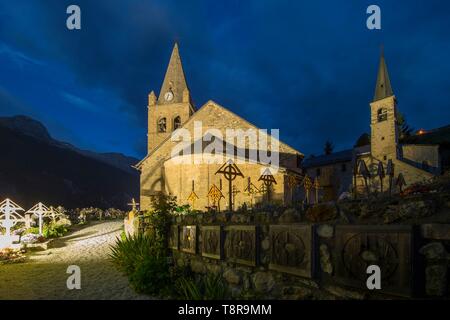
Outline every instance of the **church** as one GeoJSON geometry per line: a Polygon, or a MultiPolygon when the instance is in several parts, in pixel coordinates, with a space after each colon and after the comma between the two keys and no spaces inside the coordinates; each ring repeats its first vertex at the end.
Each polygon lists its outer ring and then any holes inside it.
{"type": "Polygon", "coordinates": [[[386,192],[391,184],[394,193],[414,184],[429,181],[434,177],[443,173],[450,164],[450,126],[429,130],[420,130],[415,134],[402,136],[400,122],[401,114],[398,108],[397,100],[392,88],[384,53],[381,53],[373,100],[370,104],[370,125],[371,131],[367,139],[360,139],[353,148],[325,155],[305,159],[303,166],[303,172],[314,179],[318,179],[322,189],[318,200],[323,201],[336,200],[343,192],[354,191],[358,194],[366,194],[367,192],[382,191],[386,192]]]}
{"type": "Polygon", "coordinates": [[[210,209],[219,210],[237,209],[243,206],[248,208],[265,201],[273,203],[287,204],[293,201],[299,188],[297,182],[301,177],[301,163],[305,155],[279,140],[277,136],[271,131],[260,129],[223,106],[211,100],[199,108],[194,105],[184,72],[178,46],[175,43],[160,91],[158,95],[152,90],[148,96],[148,137],[147,156],[135,166],[140,172],[140,203],[142,211],[151,208],[151,197],[160,193],[175,196],[179,205],[189,204],[193,209],[205,211],[210,209]],[[229,137],[229,132],[234,130],[237,135],[229,137]],[[212,141],[213,147],[207,142],[212,141]]]}

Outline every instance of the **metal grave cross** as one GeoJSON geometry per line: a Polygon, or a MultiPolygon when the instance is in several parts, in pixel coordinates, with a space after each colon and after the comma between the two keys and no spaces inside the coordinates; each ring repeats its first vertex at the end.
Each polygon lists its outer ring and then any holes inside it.
{"type": "Polygon", "coordinates": [[[0,242],[0,248],[4,246],[8,247],[12,244],[11,231],[11,227],[13,227],[16,223],[25,221],[24,217],[17,212],[25,210],[8,198],[6,199],[0,203],[0,225],[5,228],[5,235],[3,236],[5,240],[0,242]]]}
{"type": "Polygon", "coordinates": [[[57,218],[63,216],[63,213],[56,208],[55,208],[51,206],[50,207],[50,211],[49,209],[50,213],[49,215],[52,219],[52,222],[55,223],[57,218]]]}
{"type": "Polygon", "coordinates": [[[315,203],[318,204],[319,202],[319,193],[320,185],[319,178],[316,176],[314,180],[313,186],[315,190],[315,203]]]}
{"type": "Polygon", "coordinates": [[[266,188],[267,200],[269,203],[271,199],[271,188],[273,184],[277,184],[277,183],[271,172],[269,168],[266,168],[262,174],[259,178],[258,181],[262,181],[266,188]]]}
{"type": "Polygon", "coordinates": [[[220,212],[220,208],[219,203],[221,198],[225,198],[224,197],[220,189],[214,184],[213,184],[210,189],[207,196],[211,201],[212,202],[214,207],[218,207],[220,212]]]}
{"type": "Polygon", "coordinates": [[[384,167],[382,162],[380,161],[378,164],[377,170],[377,174],[380,180],[380,183],[381,193],[383,193],[383,181],[386,175],[385,172],[384,167]]]}
{"type": "Polygon", "coordinates": [[[395,167],[392,161],[392,159],[389,159],[387,165],[387,167],[386,172],[389,177],[389,195],[393,194],[392,193],[392,190],[393,178],[395,174],[395,167]]]}
{"type": "Polygon", "coordinates": [[[366,164],[364,160],[360,160],[359,163],[358,170],[359,174],[363,176],[364,181],[367,193],[367,197],[368,195],[369,197],[370,191],[368,183],[368,179],[370,178],[370,173],[366,164]]]}
{"type": "Polygon", "coordinates": [[[310,191],[312,187],[312,183],[310,177],[307,175],[305,175],[305,177],[303,181],[303,186],[305,190],[306,203],[309,204],[310,200],[309,202],[310,195],[310,191]]]}
{"type": "Polygon", "coordinates": [[[228,188],[229,198],[229,210],[233,212],[233,196],[232,185],[232,181],[236,179],[238,176],[243,178],[244,176],[240,170],[233,162],[230,158],[228,161],[219,168],[215,174],[222,174],[228,182],[229,184],[228,188]]]}
{"type": "Polygon", "coordinates": [[[132,199],[131,203],[128,203],[128,206],[131,206],[132,210],[133,211],[137,212],[138,211],[137,206],[140,204],[136,202],[134,197],[133,199],[132,197],[132,199]]]}
{"type": "Polygon", "coordinates": [[[43,203],[40,202],[34,206],[29,210],[27,212],[35,215],[38,216],[39,220],[39,234],[42,235],[43,221],[43,217],[45,217],[49,215],[51,213],[48,207],[43,204],[43,203]]]}
{"type": "Polygon", "coordinates": [[[199,198],[195,192],[194,185],[194,180],[192,180],[192,190],[190,194],[187,199],[189,201],[192,203],[192,208],[195,209],[195,201],[199,199],[199,198]]]}
{"type": "Polygon", "coordinates": [[[244,188],[244,193],[249,196],[251,197],[251,205],[253,208],[253,203],[254,195],[260,192],[258,188],[251,182],[251,177],[248,177],[247,185],[245,189],[244,188]]]}
{"type": "Polygon", "coordinates": [[[398,187],[401,194],[403,187],[404,186],[406,185],[406,182],[403,174],[401,173],[399,173],[396,183],[396,184],[398,187]]]}

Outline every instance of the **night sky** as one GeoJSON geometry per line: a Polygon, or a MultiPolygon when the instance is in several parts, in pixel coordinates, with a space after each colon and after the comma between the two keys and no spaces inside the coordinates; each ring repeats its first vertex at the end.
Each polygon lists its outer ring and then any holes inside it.
{"type": "Polygon", "coordinates": [[[393,89],[398,99],[400,109],[412,127],[430,129],[450,124],[450,1],[293,1],[233,1],[181,1],[97,0],[93,1],[29,0],[1,1],[0,5],[0,116],[24,114],[43,122],[55,138],[72,143],[79,147],[102,152],[115,151],[141,158],[146,154],[147,96],[151,90],[159,92],[174,41],[178,41],[188,84],[197,108],[210,99],[224,106],[261,128],[279,128],[282,140],[307,155],[323,153],[324,140],[330,139],[336,147],[335,151],[351,147],[363,132],[369,132],[369,103],[373,96],[381,44],[384,50],[393,89]],[[66,28],[66,7],[71,4],[80,5],[82,14],[82,30],[72,32],[66,28]],[[380,5],[382,15],[382,30],[375,31],[366,29],[366,8],[371,4],[380,5]]]}

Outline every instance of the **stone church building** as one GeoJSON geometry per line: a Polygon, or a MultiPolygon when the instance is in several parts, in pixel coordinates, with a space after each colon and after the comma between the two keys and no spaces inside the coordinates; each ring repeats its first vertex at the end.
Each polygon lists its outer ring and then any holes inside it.
{"type": "MultiPolygon", "coordinates": [[[[449,164],[450,126],[426,131],[422,130],[414,135],[400,139],[399,112],[396,98],[393,92],[384,56],[382,53],[380,61],[373,100],[370,104],[370,125],[371,129],[370,140],[367,145],[358,145],[351,149],[317,157],[305,159],[303,172],[314,178],[318,177],[322,188],[321,195],[324,200],[336,200],[343,192],[351,190],[354,186],[360,194],[365,192],[366,186],[360,171],[360,163],[364,162],[370,174],[368,181],[369,186],[372,191],[381,189],[381,181],[377,173],[381,163],[385,172],[389,161],[393,164],[394,172],[394,187],[399,174],[402,174],[407,186],[420,182],[426,181],[441,173],[449,164]]],[[[387,173],[383,180],[384,191],[388,189],[389,179],[387,173]]]]}
{"type": "Polygon", "coordinates": [[[213,207],[222,210],[229,208],[229,185],[223,174],[217,173],[230,159],[240,173],[232,182],[232,205],[235,209],[245,204],[249,207],[266,200],[288,203],[293,200],[295,191],[292,187],[292,177],[300,177],[303,154],[268,134],[261,133],[255,126],[226,108],[211,100],[197,109],[193,102],[186,80],[177,44],[175,44],[158,97],[152,90],[148,97],[148,148],[147,156],[135,166],[140,171],[141,189],[140,202],[142,211],[150,208],[151,196],[161,193],[176,196],[179,205],[190,204],[194,209],[203,210],[213,207]],[[208,147],[205,141],[215,140],[216,144],[222,144],[227,129],[235,129],[247,132],[258,132],[259,138],[266,138],[270,144],[262,150],[260,145],[255,146],[248,138],[242,146],[235,141],[226,145],[233,150],[233,158],[224,151],[208,147]],[[179,133],[189,134],[198,140],[186,145],[182,152],[174,153],[181,140],[175,137],[179,133]],[[278,159],[277,163],[268,163],[262,160],[260,153],[255,159],[253,151],[262,151],[270,156],[278,159]],[[266,188],[261,177],[269,174],[274,180],[271,187],[266,188]],[[198,162],[190,160],[200,153],[203,160],[198,162]],[[201,126],[202,133],[196,132],[199,123],[201,126]],[[186,156],[186,150],[190,151],[186,156]]]}

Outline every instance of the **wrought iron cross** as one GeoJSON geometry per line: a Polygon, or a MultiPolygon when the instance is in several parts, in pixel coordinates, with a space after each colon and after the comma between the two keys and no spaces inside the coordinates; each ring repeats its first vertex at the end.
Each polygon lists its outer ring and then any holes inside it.
{"type": "Polygon", "coordinates": [[[266,168],[262,174],[259,178],[258,181],[262,181],[263,183],[266,187],[267,201],[270,202],[271,200],[271,188],[273,184],[277,184],[277,183],[271,172],[269,168],[266,168]]]}
{"type": "Polygon", "coordinates": [[[368,196],[370,195],[370,191],[368,183],[368,179],[370,178],[370,173],[364,160],[360,160],[359,163],[358,170],[359,174],[363,176],[364,181],[367,193],[367,197],[368,196]]]}
{"type": "Polygon", "coordinates": [[[392,190],[393,178],[395,174],[395,167],[392,160],[390,159],[389,158],[387,165],[387,167],[386,172],[389,177],[389,195],[393,194],[392,193],[392,190]]]}
{"type": "Polygon", "coordinates": [[[233,211],[233,198],[232,185],[232,181],[236,179],[238,176],[243,178],[244,176],[240,170],[233,162],[230,158],[228,161],[219,168],[215,174],[222,174],[224,177],[228,182],[229,186],[228,185],[229,193],[229,207],[230,211],[233,211]]]}
{"type": "Polygon", "coordinates": [[[310,190],[312,187],[312,183],[310,177],[307,175],[306,175],[303,181],[303,185],[305,190],[306,203],[309,204],[310,190]]]}
{"type": "Polygon", "coordinates": [[[386,175],[385,176],[385,172],[384,167],[382,162],[380,161],[378,164],[377,170],[377,174],[380,180],[380,183],[381,193],[383,193],[383,181],[386,175]]]}
{"type": "Polygon", "coordinates": [[[396,183],[396,184],[398,187],[401,194],[403,187],[404,186],[406,185],[406,183],[405,179],[402,173],[399,173],[396,183]]]}
{"type": "Polygon", "coordinates": [[[129,204],[127,205],[132,207],[132,211],[138,211],[137,208],[137,206],[140,204],[136,202],[134,198],[133,197],[131,203],[127,203],[129,204]]]}
{"type": "Polygon", "coordinates": [[[248,177],[248,180],[246,188],[244,189],[244,193],[251,197],[251,205],[253,208],[253,203],[254,195],[260,192],[260,191],[251,181],[251,177],[248,177]]]}
{"type": "Polygon", "coordinates": [[[199,198],[195,192],[195,189],[194,180],[192,180],[192,189],[190,194],[187,200],[192,202],[192,208],[195,209],[195,201],[199,199],[199,198]]]}
{"type": "Polygon", "coordinates": [[[318,204],[319,202],[319,193],[320,185],[319,178],[316,176],[314,180],[313,186],[315,190],[315,203],[318,204]]]}
{"type": "Polygon", "coordinates": [[[219,211],[220,211],[219,202],[221,198],[225,198],[224,197],[220,189],[214,184],[213,184],[210,189],[208,193],[208,197],[210,198],[212,202],[214,207],[219,207],[219,211]]]}

